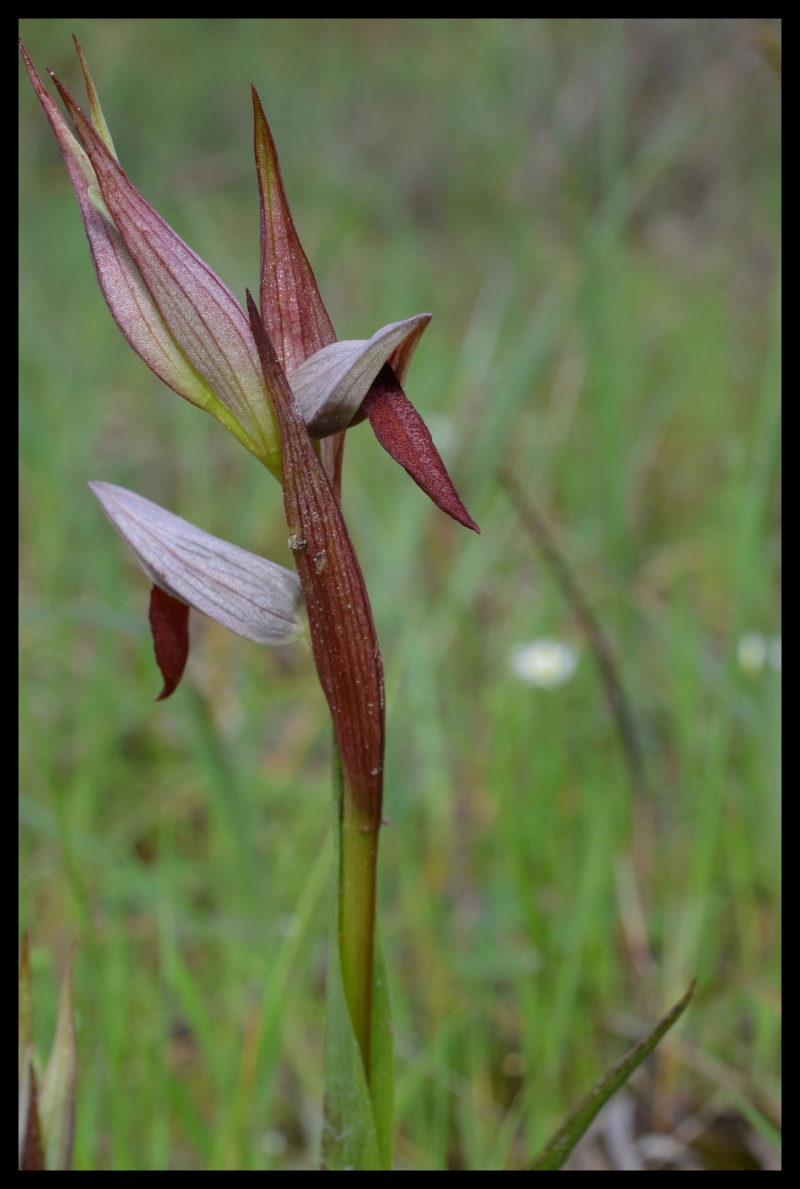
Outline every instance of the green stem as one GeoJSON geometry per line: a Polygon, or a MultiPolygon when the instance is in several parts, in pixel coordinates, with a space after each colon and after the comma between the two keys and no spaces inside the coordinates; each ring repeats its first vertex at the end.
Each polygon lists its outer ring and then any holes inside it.
{"type": "Polygon", "coordinates": [[[368,1084],[370,1080],[370,1041],[371,1037],[375,915],[376,871],[378,844],[377,828],[370,828],[348,821],[346,813],[342,833],[342,891],[340,925],[341,954],[343,983],[355,1033],[361,1053],[368,1084]]]}
{"type": "Polygon", "coordinates": [[[358,1043],[368,1084],[370,1079],[370,1048],[372,1025],[372,1003],[378,839],[378,825],[365,819],[343,778],[338,749],[335,744],[334,764],[337,775],[337,831],[339,835],[339,902],[338,931],[343,985],[355,1035],[358,1043]]]}

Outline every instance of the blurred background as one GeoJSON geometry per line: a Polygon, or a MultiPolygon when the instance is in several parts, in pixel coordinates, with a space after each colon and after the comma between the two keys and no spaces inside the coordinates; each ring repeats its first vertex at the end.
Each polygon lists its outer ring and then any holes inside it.
{"type": "MultiPolygon", "coordinates": [[[[531,1157],[567,1108],[698,977],[694,1006],[575,1157],[575,1168],[777,1168],[779,1119],[779,274],[780,26],[760,20],[26,20],[19,30],[40,75],[48,64],[83,99],[71,30],[86,51],[122,164],[142,193],[239,295],[258,288],[259,231],[249,84],[257,85],[275,136],[295,221],[340,338],[368,337],[381,325],[429,309],[434,315],[406,382],[483,534],[477,538],[440,514],[361,425],[347,436],[343,503],[373,603],[387,677],[388,755],[380,894],[382,935],[392,982],[397,1048],[398,1169],[515,1169],[531,1157]]],[[[31,930],[39,1045],[49,1048],[60,970],[74,941],[80,1061],[76,1169],[296,1169],[315,1166],[320,1124],[324,978],[331,873],[328,715],[309,657],[300,647],[266,651],[197,616],[185,682],[165,705],[147,628],[148,585],[85,486],[93,478],[126,485],[234,543],[290,565],[279,486],[222,428],[161,385],[123,341],[101,299],[64,164],[21,65],[21,927],[31,930]]]]}

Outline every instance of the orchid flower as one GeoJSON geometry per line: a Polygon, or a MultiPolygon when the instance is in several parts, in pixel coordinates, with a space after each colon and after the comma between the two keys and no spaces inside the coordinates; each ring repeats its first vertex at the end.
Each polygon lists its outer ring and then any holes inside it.
{"type": "MultiPolygon", "coordinates": [[[[61,149],[77,199],[98,280],[110,312],[132,347],[159,377],[185,399],[212,414],[280,480],[281,444],[273,397],[267,385],[249,316],[225,284],[140,195],[120,166],[83,51],[74,38],[88,93],[90,119],[56,76],[52,76],[75,127],[76,137],[42,84],[24,47],[20,46],[29,76],[61,149]]],[[[379,441],[441,508],[465,525],[479,531],[456,492],[424,422],[401,388],[420,337],[431,318],[427,312],[383,327],[366,340],[337,341],[290,212],[271,132],[254,88],[255,152],[261,207],[260,301],[264,328],[309,434],[321,444],[317,447],[335,494],[339,496],[344,430],[367,417],[379,441]]],[[[99,484],[93,486],[107,514],[153,578],[153,568],[142,555],[131,509],[147,516],[162,558],[171,562],[154,582],[150,614],[157,659],[166,680],[160,698],[172,693],[182,672],[188,646],[186,623],[189,605],[219,618],[197,592],[176,594],[176,533],[179,523],[188,549],[194,549],[201,531],[129,492],[99,484]],[[170,525],[171,554],[159,536],[170,525]]],[[[198,582],[214,585],[226,544],[217,540],[206,561],[213,557],[213,570],[204,569],[195,554],[192,562],[198,582]]],[[[242,596],[232,576],[228,590],[234,601],[242,596]]],[[[238,574],[251,573],[259,559],[251,558],[238,574]]],[[[219,591],[214,604],[219,611],[225,600],[219,591]]]]}
{"type": "MultiPolygon", "coordinates": [[[[280,447],[274,410],[263,382],[254,337],[245,310],[217,274],[190,248],[139,193],[120,166],[84,54],[75,39],[89,98],[90,119],[55,75],[51,74],[75,127],[75,135],[42,84],[23,46],[22,51],[29,76],[61,149],[77,199],[100,287],[111,313],[131,346],[158,376],[184,398],[211,413],[276,476],[280,478],[280,447]]],[[[462,523],[479,531],[458,496],[426,427],[400,387],[414,351],[431,315],[423,314],[380,328],[370,339],[338,342],[289,212],[275,148],[258,95],[254,89],[255,147],[261,202],[261,309],[265,326],[312,438],[335,436],[367,416],[379,441],[440,507],[462,523]]],[[[341,438],[323,453],[330,479],[341,462],[341,438]]]]}

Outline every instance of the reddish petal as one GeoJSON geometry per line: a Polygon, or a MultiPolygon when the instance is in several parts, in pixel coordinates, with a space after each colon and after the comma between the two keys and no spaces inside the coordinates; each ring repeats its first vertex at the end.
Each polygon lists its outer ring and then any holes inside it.
{"type": "Polygon", "coordinates": [[[391,367],[387,363],[374,382],[362,406],[380,443],[432,500],[440,508],[460,523],[480,533],[479,527],[467,511],[456,491],[424,421],[403,392],[391,367]]]}
{"type": "Polygon", "coordinates": [[[164,680],[164,687],[156,700],[164,700],[173,693],[182,676],[188,655],[189,645],[188,624],[189,608],[187,604],[171,596],[157,586],[153,586],[151,593],[149,615],[154,644],[156,659],[164,680]]]}

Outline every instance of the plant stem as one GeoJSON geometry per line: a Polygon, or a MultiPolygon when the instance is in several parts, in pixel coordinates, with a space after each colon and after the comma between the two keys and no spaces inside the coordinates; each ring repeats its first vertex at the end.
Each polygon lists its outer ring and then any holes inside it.
{"type": "Polygon", "coordinates": [[[379,824],[367,820],[344,780],[338,747],[334,741],[334,759],[336,802],[336,828],[339,835],[339,877],[338,932],[343,986],[368,1085],[370,1078],[370,1047],[371,1037],[377,865],[379,824]]]}
{"type": "Polygon", "coordinates": [[[344,819],[342,825],[342,889],[340,919],[340,930],[342,973],[345,992],[368,1083],[370,1079],[370,1054],[375,917],[376,873],[378,846],[378,829],[348,820],[346,797],[344,819]]]}

